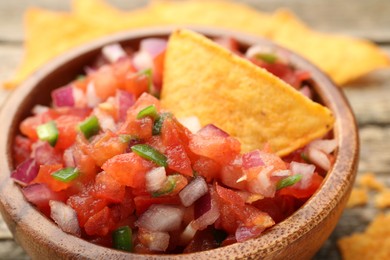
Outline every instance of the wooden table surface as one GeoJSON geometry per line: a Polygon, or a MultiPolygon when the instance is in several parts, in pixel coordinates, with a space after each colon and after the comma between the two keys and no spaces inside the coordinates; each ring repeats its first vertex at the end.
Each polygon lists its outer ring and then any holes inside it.
{"type": "MultiPolygon", "coordinates": [[[[390,0],[384,0],[279,0],[243,0],[248,4],[263,11],[273,11],[280,7],[287,7],[293,11],[311,27],[320,31],[336,33],[361,37],[374,41],[386,52],[390,55],[390,0]]],[[[390,187],[390,69],[385,69],[371,74],[345,87],[344,90],[354,110],[359,125],[361,145],[361,156],[359,168],[359,174],[369,171],[373,173],[390,187]]],[[[70,3],[66,1],[38,0],[25,0],[9,1],[1,0],[0,5],[0,82],[10,77],[22,58],[23,52],[23,37],[22,16],[27,6],[37,6],[55,10],[69,10],[70,3]]],[[[350,209],[346,209],[333,233],[315,257],[315,259],[341,259],[336,243],[338,238],[364,230],[367,225],[379,211],[369,204],[368,206],[350,209]]],[[[22,249],[16,244],[0,216],[0,259],[29,259],[22,249]]],[[[146,4],[147,0],[110,0],[109,2],[124,9],[129,9],[146,4]]],[[[5,100],[9,92],[0,88],[0,105],[5,100]]]]}

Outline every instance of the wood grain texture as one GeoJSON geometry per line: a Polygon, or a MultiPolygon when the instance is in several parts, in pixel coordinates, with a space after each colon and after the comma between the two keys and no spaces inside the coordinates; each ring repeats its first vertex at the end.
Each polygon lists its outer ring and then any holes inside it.
{"type": "MultiPolygon", "coordinates": [[[[292,10],[304,21],[313,28],[323,31],[357,36],[377,41],[386,52],[390,54],[390,1],[386,0],[310,0],[243,0],[241,1],[261,10],[272,11],[283,6],[292,10]]],[[[373,73],[366,77],[350,84],[344,89],[354,111],[360,128],[361,154],[360,158],[359,173],[373,171],[379,180],[390,185],[390,69],[373,73]]],[[[23,38],[22,17],[24,10],[29,6],[37,6],[54,10],[69,10],[69,1],[35,0],[19,0],[17,1],[0,1],[0,82],[12,75],[23,54],[22,43],[23,38]]],[[[336,243],[337,239],[343,236],[362,231],[379,211],[370,203],[368,206],[345,210],[335,230],[314,258],[319,260],[328,259],[341,259],[336,243]]],[[[9,233],[0,218],[0,259],[29,259],[24,252],[11,238],[9,233]]],[[[126,10],[146,4],[147,0],[136,0],[130,1],[118,0],[107,1],[126,10]]],[[[0,105],[8,94],[8,92],[0,88],[0,105]]]]}

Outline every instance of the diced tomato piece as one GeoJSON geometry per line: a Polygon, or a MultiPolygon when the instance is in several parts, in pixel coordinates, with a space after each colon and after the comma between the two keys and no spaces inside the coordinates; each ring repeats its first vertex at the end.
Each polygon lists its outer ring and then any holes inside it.
{"type": "Polygon", "coordinates": [[[71,206],[77,213],[79,223],[82,228],[85,224],[88,220],[88,219],[100,211],[105,207],[107,206],[107,202],[105,199],[97,198],[91,195],[89,191],[85,191],[83,192],[72,196],[67,200],[67,204],[71,206]]]}
{"type": "Polygon", "coordinates": [[[166,51],[164,50],[156,56],[155,57],[153,60],[154,67],[153,68],[153,82],[155,87],[159,94],[161,92],[163,75],[164,66],[165,54],[166,51]]]}
{"type": "Polygon", "coordinates": [[[114,219],[117,224],[117,228],[118,227],[126,225],[129,225],[134,228],[134,223],[136,219],[131,217],[135,211],[135,207],[132,193],[130,188],[126,188],[125,190],[125,194],[121,202],[118,204],[113,205],[111,208],[113,216],[114,219]]]}
{"type": "Polygon", "coordinates": [[[323,181],[323,177],[319,175],[319,174],[315,172],[312,177],[311,180],[310,184],[307,188],[303,189],[296,188],[295,185],[291,186],[282,189],[277,192],[281,195],[288,195],[293,196],[297,198],[307,198],[314,194],[318,188],[319,188],[323,181]]]}
{"type": "Polygon", "coordinates": [[[151,195],[147,195],[145,196],[136,196],[134,199],[135,206],[137,215],[139,216],[147,210],[151,205],[156,204],[180,205],[181,203],[180,198],[177,196],[171,196],[153,197],[149,196],[151,195]]]}
{"type": "Polygon", "coordinates": [[[95,89],[96,95],[103,100],[105,100],[109,97],[115,95],[115,91],[118,85],[116,76],[111,66],[107,65],[105,65],[98,69],[97,71],[90,75],[90,81],[92,82],[95,89]]]}
{"type": "Polygon", "coordinates": [[[64,150],[69,147],[73,144],[76,138],[77,132],[77,126],[83,119],[82,117],[69,115],[64,115],[59,117],[55,120],[59,135],[55,146],[56,149],[60,149],[64,150]]]}
{"type": "Polygon", "coordinates": [[[245,190],[247,184],[246,180],[238,181],[243,177],[244,173],[240,165],[236,165],[231,163],[232,164],[225,165],[222,169],[220,173],[220,178],[222,183],[227,186],[233,188],[241,190],[245,190]]]}
{"type": "Polygon", "coordinates": [[[233,160],[240,152],[240,142],[236,139],[229,136],[221,130],[215,127],[216,126],[209,125],[200,130],[199,132],[191,136],[189,146],[192,151],[196,154],[212,159],[217,162],[221,164],[227,164],[233,160]]]}
{"type": "Polygon", "coordinates": [[[264,212],[270,215],[273,220],[277,223],[281,222],[283,220],[289,216],[297,210],[303,203],[303,201],[297,199],[291,196],[283,195],[277,195],[273,198],[266,198],[253,202],[252,205],[264,212]]]}
{"type": "Polygon", "coordinates": [[[148,90],[150,82],[149,76],[146,75],[141,73],[134,73],[132,74],[127,76],[124,84],[124,88],[127,92],[131,93],[136,97],[138,97],[144,93],[148,92],[148,90]]]}
{"type": "Polygon", "coordinates": [[[100,172],[96,177],[94,188],[94,192],[93,193],[95,197],[106,199],[108,201],[112,202],[117,203],[121,202],[124,198],[125,194],[125,186],[119,183],[110,175],[105,172],[100,172]]]}
{"type": "Polygon", "coordinates": [[[110,175],[117,180],[120,184],[128,186],[135,188],[143,188],[145,185],[145,175],[154,165],[153,163],[144,159],[133,153],[127,153],[123,154],[117,155],[108,160],[103,164],[102,168],[106,173],[110,175]]]}
{"type": "Polygon", "coordinates": [[[95,177],[97,172],[97,168],[95,162],[91,156],[88,153],[84,152],[88,149],[86,148],[87,144],[83,143],[84,142],[84,138],[82,135],[78,135],[76,139],[76,143],[73,147],[73,155],[77,169],[78,168],[80,172],[79,180],[83,183],[92,181],[95,177]]]}
{"type": "Polygon", "coordinates": [[[87,234],[90,235],[104,236],[114,229],[115,225],[110,208],[107,207],[107,206],[95,214],[90,217],[86,222],[84,226],[84,228],[87,234]]]}
{"type": "Polygon", "coordinates": [[[128,143],[121,141],[118,135],[115,134],[108,130],[102,134],[94,137],[88,148],[88,152],[91,157],[95,160],[97,166],[101,166],[109,159],[116,155],[124,153],[128,147],[128,143]]]}
{"type": "Polygon", "coordinates": [[[73,183],[74,182],[64,182],[57,180],[51,176],[51,174],[58,170],[59,170],[64,167],[60,164],[55,164],[57,165],[41,165],[38,174],[35,178],[31,183],[31,184],[36,183],[43,183],[47,184],[50,189],[54,191],[59,191],[64,190],[70,187],[73,183]]]}
{"type": "Polygon", "coordinates": [[[171,170],[176,171],[184,175],[189,176],[193,176],[193,172],[191,166],[191,162],[186,153],[186,150],[181,140],[175,122],[169,117],[164,120],[161,132],[162,140],[163,143],[166,147],[165,154],[168,159],[168,166],[171,170]]]}
{"type": "Polygon", "coordinates": [[[20,135],[16,135],[14,142],[13,148],[12,153],[13,151],[13,157],[15,161],[14,165],[18,165],[27,159],[30,158],[31,148],[32,143],[31,140],[20,135]]]}
{"type": "Polygon", "coordinates": [[[159,100],[152,96],[146,93],[143,93],[132,107],[128,110],[126,120],[122,125],[118,132],[120,134],[127,134],[131,135],[136,136],[140,139],[146,140],[152,136],[153,119],[149,117],[145,117],[137,120],[137,114],[143,109],[151,105],[155,105],[158,112],[160,109],[160,104],[159,100]]]}
{"type": "Polygon", "coordinates": [[[233,204],[238,206],[239,207],[243,207],[245,206],[245,202],[239,194],[232,190],[221,186],[216,183],[215,186],[216,193],[218,194],[219,198],[221,198],[224,204],[233,204]]]}
{"type": "Polygon", "coordinates": [[[193,166],[194,171],[201,176],[205,178],[207,182],[211,182],[212,180],[220,178],[219,177],[220,172],[221,168],[221,165],[211,159],[205,157],[199,156],[197,160],[194,161],[193,166]]]}

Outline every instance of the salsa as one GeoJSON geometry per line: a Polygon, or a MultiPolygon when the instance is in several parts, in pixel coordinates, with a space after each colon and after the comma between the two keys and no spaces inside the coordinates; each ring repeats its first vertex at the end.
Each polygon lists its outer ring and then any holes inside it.
{"type": "MultiPolygon", "coordinates": [[[[20,133],[14,139],[13,156],[16,167],[11,176],[21,186],[26,199],[57,224],[63,231],[104,246],[137,253],[187,253],[211,249],[258,237],[267,229],[282,221],[296,211],[318,189],[334,160],[333,152],[337,145],[330,132],[325,139],[318,139],[282,158],[272,152],[269,145],[243,154],[238,140],[213,124],[201,126],[196,117],[178,118],[161,107],[158,97],[162,87],[163,66],[166,40],[149,38],[142,41],[137,51],[124,48],[117,43],[102,48],[102,55],[86,69],[86,74],[52,92],[52,106],[35,105],[31,115],[20,123],[20,133]]],[[[243,54],[233,38],[220,38],[215,41],[281,78],[309,98],[313,97],[311,73],[295,68],[284,54],[269,48],[252,46],[243,54]]]]}

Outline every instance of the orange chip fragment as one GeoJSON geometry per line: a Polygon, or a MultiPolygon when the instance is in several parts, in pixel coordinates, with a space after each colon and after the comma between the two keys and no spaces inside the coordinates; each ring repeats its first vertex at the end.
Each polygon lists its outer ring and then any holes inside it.
{"type": "Polygon", "coordinates": [[[353,188],[349,199],[347,203],[347,208],[350,208],[358,206],[366,205],[368,201],[368,193],[366,188],[353,188]]]}
{"type": "Polygon", "coordinates": [[[360,177],[358,180],[358,182],[361,187],[365,187],[371,189],[373,189],[377,191],[381,191],[385,189],[385,188],[384,184],[380,182],[375,178],[375,174],[370,172],[367,172],[360,176],[360,177]]]}
{"type": "Polygon", "coordinates": [[[368,227],[365,232],[361,233],[356,233],[350,236],[344,237],[338,241],[338,245],[341,251],[342,256],[344,260],[367,259],[373,259],[384,260],[389,259],[390,255],[390,214],[385,215],[381,214],[382,215],[378,215],[368,227]]]}

